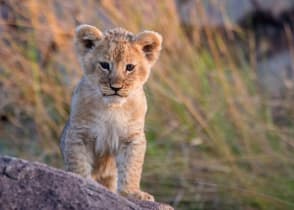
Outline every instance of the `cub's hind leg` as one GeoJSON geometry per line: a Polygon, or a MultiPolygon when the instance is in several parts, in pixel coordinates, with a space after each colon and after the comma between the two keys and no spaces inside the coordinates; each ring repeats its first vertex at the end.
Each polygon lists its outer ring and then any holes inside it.
{"type": "Polygon", "coordinates": [[[92,178],[98,182],[103,185],[111,191],[115,193],[117,192],[117,174],[116,161],[114,157],[110,155],[105,155],[101,157],[96,157],[95,164],[94,162],[94,167],[92,173],[92,178]]]}

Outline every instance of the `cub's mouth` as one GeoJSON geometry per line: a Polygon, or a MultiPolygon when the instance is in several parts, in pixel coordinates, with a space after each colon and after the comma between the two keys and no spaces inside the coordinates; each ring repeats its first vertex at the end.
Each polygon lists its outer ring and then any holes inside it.
{"type": "Polygon", "coordinates": [[[102,98],[105,104],[109,105],[110,106],[120,106],[124,103],[125,103],[127,98],[125,97],[128,97],[118,93],[113,93],[111,94],[103,94],[103,98],[102,98]]]}
{"type": "Polygon", "coordinates": [[[114,93],[112,94],[103,94],[104,97],[119,96],[117,97],[126,97],[122,95],[121,95],[118,93],[114,93]]]}

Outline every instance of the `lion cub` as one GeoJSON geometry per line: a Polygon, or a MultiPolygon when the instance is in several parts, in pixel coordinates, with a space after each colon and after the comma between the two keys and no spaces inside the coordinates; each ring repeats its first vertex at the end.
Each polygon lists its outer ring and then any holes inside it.
{"type": "Polygon", "coordinates": [[[95,27],[88,25],[81,25],[76,28],[75,41],[75,47],[84,75],[75,90],[72,99],[70,116],[61,138],[61,149],[64,159],[66,169],[87,178],[91,177],[111,190],[125,196],[143,200],[154,200],[153,196],[140,190],[140,182],[146,146],[146,139],[144,133],[144,124],[147,107],[143,86],[149,77],[150,70],[160,54],[162,39],[161,35],[152,31],[144,31],[135,35],[121,28],[117,28],[102,32],[95,27]]]}

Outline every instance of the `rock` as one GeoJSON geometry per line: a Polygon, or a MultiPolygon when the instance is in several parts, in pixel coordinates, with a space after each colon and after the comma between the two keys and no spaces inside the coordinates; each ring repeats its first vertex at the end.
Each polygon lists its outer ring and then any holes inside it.
{"type": "Polygon", "coordinates": [[[261,86],[266,92],[268,94],[275,97],[279,97],[283,93],[284,93],[289,89],[293,88],[294,84],[294,70],[292,64],[292,60],[293,58],[291,54],[288,50],[285,50],[259,62],[257,67],[258,71],[258,77],[261,86]]]}
{"type": "Polygon", "coordinates": [[[172,210],[173,208],[167,205],[154,202],[145,201],[129,200],[107,190],[106,188],[91,180],[85,179],[77,175],[47,166],[43,164],[30,162],[19,159],[3,156],[5,157],[0,157],[0,209],[10,210],[11,209],[27,209],[31,210],[36,209],[56,210],[60,209],[65,210],[76,210],[91,209],[100,210],[113,209],[132,210],[141,209],[168,210],[172,210]]]}
{"type": "Polygon", "coordinates": [[[257,12],[265,12],[270,14],[274,16],[278,16],[282,13],[294,7],[294,0],[285,0],[281,1],[271,0],[217,0],[219,1],[211,0],[200,1],[192,0],[175,0],[176,5],[179,15],[180,20],[183,24],[192,26],[197,27],[224,27],[228,28],[236,24],[237,24],[251,14],[257,12]]]}
{"type": "Polygon", "coordinates": [[[191,25],[195,27],[215,27],[224,26],[225,22],[224,21],[224,12],[227,13],[228,20],[234,23],[238,21],[243,15],[249,13],[253,8],[248,0],[233,0],[223,1],[225,0],[213,1],[209,0],[207,1],[203,1],[187,0],[183,1],[179,0],[175,0],[177,8],[181,22],[187,25],[191,25]],[[226,11],[222,11],[223,8],[226,11]]]}
{"type": "Polygon", "coordinates": [[[285,11],[290,9],[294,7],[294,1],[292,0],[285,0],[281,1],[271,0],[251,0],[252,4],[253,5],[255,10],[261,10],[270,12],[272,15],[277,16],[284,12],[285,11]]]}

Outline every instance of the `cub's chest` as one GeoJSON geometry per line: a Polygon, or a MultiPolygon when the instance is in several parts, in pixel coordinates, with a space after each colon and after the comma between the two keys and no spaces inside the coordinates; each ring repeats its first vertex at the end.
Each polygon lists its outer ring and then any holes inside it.
{"type": "Polygon", "coordinates": [[[128,138],[130,132],[129,128],[129,120],[127,114],[119,110],[109,110],[102,112],[97,110],[94,115],[94,119],[91,124],[91,133],[95,140],[95,147],[96,153],[102,154],[106,151],[115,154],[119,146],[119,144],[123,141],[128,138]]]}
{"type": "Polygon", "coordinates": [[[122,139],[127,138],[130,132],[130,127],[131,122],[130,122],[128,113],[124,112],[123,110],[115,109],[112,109],[104,111],[98,110],[93,113],[94,120],[90,123],[91,131],[91,133],[101,141],[105,139],[113,138],[115,142],[117,138],[122,139]]]}

